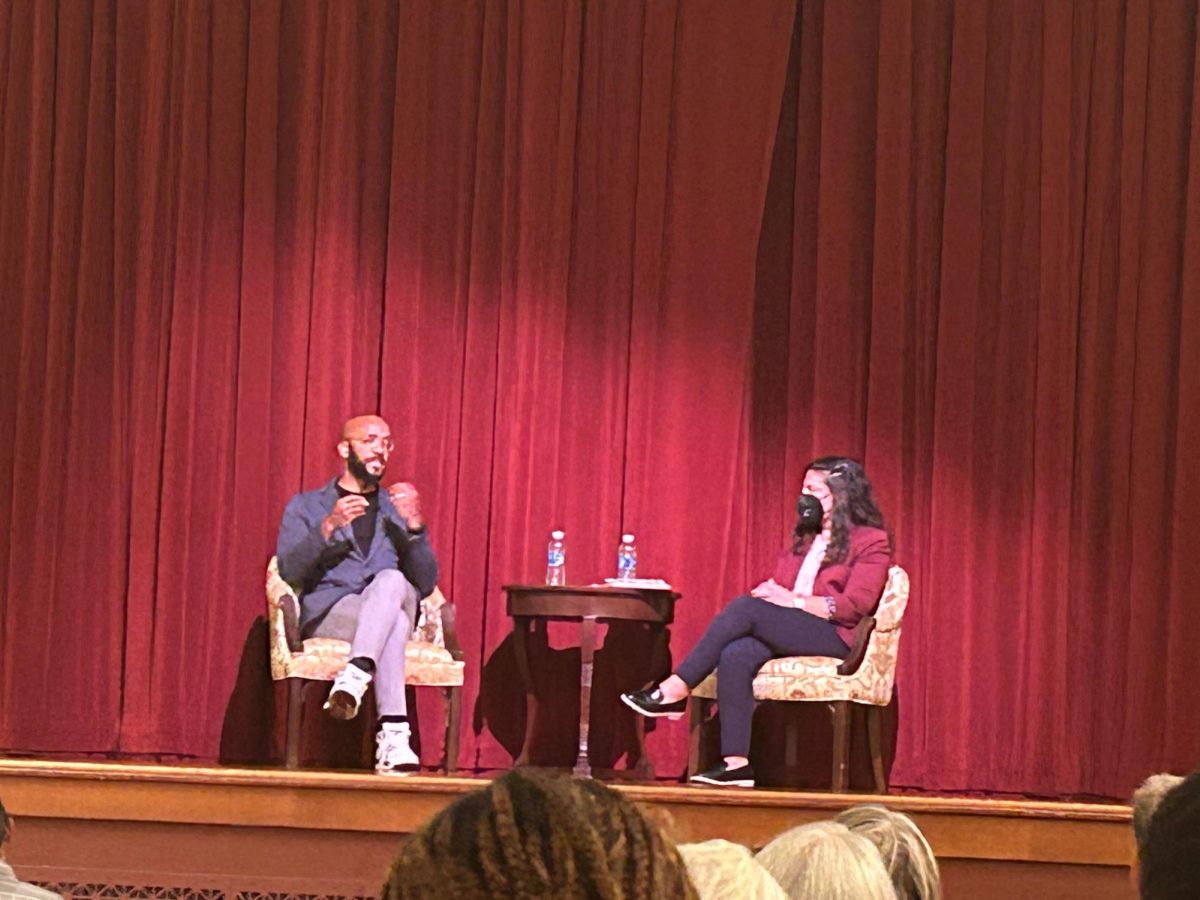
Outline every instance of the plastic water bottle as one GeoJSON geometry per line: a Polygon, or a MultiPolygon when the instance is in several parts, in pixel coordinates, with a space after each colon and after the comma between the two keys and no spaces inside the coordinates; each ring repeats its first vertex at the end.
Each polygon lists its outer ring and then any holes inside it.
{"type": "Polygon", "coordinates": [[[547,566],[545,584],[550,585],[566,585],[565,568],[565,546],[564,542],[565,534],[562,530],[553,530],[551,534],[547,554],[547,566]]]}
{"type": "Polygon", "coordinates": [[[633,534],[623,534],[618,550],[617,578],[621,580],[631,580],[637,578],[637,550],[633,534]]]}

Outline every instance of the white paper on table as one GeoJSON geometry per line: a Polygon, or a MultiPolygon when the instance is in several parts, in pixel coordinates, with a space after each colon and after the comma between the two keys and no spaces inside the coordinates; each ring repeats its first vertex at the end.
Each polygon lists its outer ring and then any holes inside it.
{"type": "Polygon", "coordinates": [[[661,579],[636,578],[632,579],[606,578],[605,583],[611,586],[645,589],[652,589],[671,590],[671,585],[667,582],[661,579]]]}

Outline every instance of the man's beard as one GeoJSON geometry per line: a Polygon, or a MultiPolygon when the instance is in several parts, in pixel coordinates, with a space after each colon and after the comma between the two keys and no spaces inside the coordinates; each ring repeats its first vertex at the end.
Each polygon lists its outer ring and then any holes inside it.
{"type": "Polygon", "coordinates": [[[383,475],[382,471],[377,475],[370,472],[363,461],[356,453],[352,445],[349,450],[349,455],[347,460],[348,468],[352,476],[365,488],[377,488],[383,475]]]}

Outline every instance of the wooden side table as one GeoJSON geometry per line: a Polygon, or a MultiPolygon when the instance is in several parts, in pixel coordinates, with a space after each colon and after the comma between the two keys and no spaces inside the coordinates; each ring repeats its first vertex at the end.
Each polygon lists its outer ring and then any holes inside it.
{"type": "MultiPolygon", "coordinates": [[[[666,655],[667,626],[673,622],[674,603],[681,595],[671,590],[607,586],[505,585],[508,613],[513,620],[516,657],[526,696],[526,726],[521,751],[514,763],[518,766],[527,764],[538,708],[530,671],[526,638],[530,630],[549,621],[579,622],[581,651],[579,744],[574,773],[584,777],[592,777],[588,757],[591,691],[595,648],[595,629],[597,621],[622,621],[645,622],[656,626],[656,654],[666,655]]],[[[639,760],[634,770],[639,777],[654,778],[654,768],[646,753],[644,739],[645,718],[635,715],[639,760]]]]}

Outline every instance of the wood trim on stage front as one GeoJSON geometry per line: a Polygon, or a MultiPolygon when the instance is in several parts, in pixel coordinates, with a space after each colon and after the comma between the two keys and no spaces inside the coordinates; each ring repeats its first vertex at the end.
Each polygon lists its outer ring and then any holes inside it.
{"type": "MultiPolygon", "coordinates": [[[[69,873],[75,878],[102,858],[110,874],[136,874],[147,858],[162,877],[235,877],[246,864],[224,847],[234,834],[238,842],[262,842],[262,853],[253,853],[255,883],[293,888],[307,878],[319,878],[323,890],[339,884],[345,892],[374,891],[401,835],[412,832],[448,803],[481,785],[481,779],[428,776],[385,778],[369,774],[210,767],[0,760],[0,798],[33,837],[14,848],[14,861],[47,876],[69,873]],[[341,861],[307,869],[308,857],[323,844],[342,846],[341,861]],[[106,847],[102,856],[83,847],[90,840],[100,840],[106,847]],[[137,841],[131,853],[124,850],[123,840],[137,841]],[[198,856],[206,861],[202,871],[195,866],[198,856]]],[[[638,801],[667,812],[680,842],[721,837],[756,847],[787,828],[862,802],[881,802],[914,816],[941,860],[981,861],[1126,868],[1134,855],[1128,806],[976,799],[705,789],[680,785],[618,784],[618,788],[638,801]]]]}

